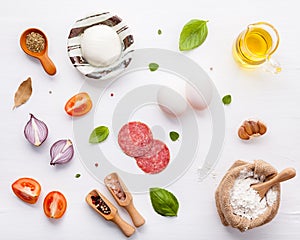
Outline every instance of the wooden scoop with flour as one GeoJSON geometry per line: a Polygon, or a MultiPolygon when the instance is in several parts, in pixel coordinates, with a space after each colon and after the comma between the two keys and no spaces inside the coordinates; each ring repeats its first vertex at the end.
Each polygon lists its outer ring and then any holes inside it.
{"type": "Polygon", "coordinates": [[[118,204],[120,206],[125,208],[125,209],[129,214],[133,222],[136,227],[142,226],[145,222],[145,220],[141,215],[135,208],[133,203],[133,199],[131,194],[128,190],[126,186],[118,175],[117,173],[112,173],[105,177],[104,181],[106,186],[118,204]]]}
{"type": "Polygon", "coordinates": [[[135,232],[135,228],[126,222],[119,216],[117,208],[106,198],[98,191],[96,190],[92,190],[86,197],[86,201],[96,212],[102,216],[105,220],[114,222],[122,231],[127,237],[129,237],[135,232]]]}
{"type": "Polygon", "coordinates": [[[290,179],[296,176],[296,172],[294,168],[287,168],[281,171],[281,172],[271,179],[265,182],[255,184],[251,185],[252,188],[257,191],[260,197],[263,199],[269,189],[276,184],[290,179]]]}

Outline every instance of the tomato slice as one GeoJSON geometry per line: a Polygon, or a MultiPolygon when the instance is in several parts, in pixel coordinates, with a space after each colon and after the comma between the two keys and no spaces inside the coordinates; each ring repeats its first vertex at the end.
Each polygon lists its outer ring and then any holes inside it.
{"type": "Polygon", "coordinates": [[[49,193],[48,193],[44,200],[43,206],[44,212],[47,217],[56,219],[61,218],[64,214],[66,210],[67,206],[67,202],[66,199],[63,194],[58,191],[53,191],[49,193]]]}
{"type": "Polygon", "coordinates": [[[68,100],[65,106],[65,110],[68,115],[73,116],[81,116],[87,113],[91,110],[92,106],[92,102],[90,97],[87,92],[82,92],[75,95],[68,100]]]}
{"type": "Polygon", "coordinates": [[[32,204],[35,204],[40,196],[41,188],[40,184],[35,180],[31,178],[21,178],[17,180],[12,184],[12,189],[13,191],[16,195],[18,197],[25,202],[32,204]]]}

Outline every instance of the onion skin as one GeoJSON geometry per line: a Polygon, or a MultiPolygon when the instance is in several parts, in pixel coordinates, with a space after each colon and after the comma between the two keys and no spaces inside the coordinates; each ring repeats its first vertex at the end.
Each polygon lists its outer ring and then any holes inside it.
{"type": "Polygon", "coordinates": [[[74,152],[74,148],[71,140],[68,140],[64,139],[56,142],[51,146],[50,153],[51,158],[50,165],[63,164],[67,163],[68,162],[73,158],[74,152]]]}
{"type": "Polygon", "coordinates": [[[24,131],[25,138],[32,144],[37,147],[41,145],[47,138],[48,134],[48,128],[46,124],[42,121],[38,119],[32,114],[30,112],[30,119],[25,126],[24,131]]]}

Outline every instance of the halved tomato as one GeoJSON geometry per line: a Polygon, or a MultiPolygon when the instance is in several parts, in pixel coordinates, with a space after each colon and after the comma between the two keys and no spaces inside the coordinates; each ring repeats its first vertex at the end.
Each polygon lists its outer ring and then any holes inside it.
{"type": "Polygon", "coordinates": [[[49,193],[48,193],[44,200],[43,206],[44,212],[47,217],[56,219],[61,218],[64,214],[66,210],[67,206],[67,202],[66,199],[62,193],[58,191],[53,191],[49,193]]]}
{"type": "Polygon", "coordinates": [[[73,116],[81,116],[87,113],[91,110],[92,106],[92,102],[90,97],[87,92],[82,92],[75,95],[68,100],[65,106],[65,110],[68,115],[73,116]]]}
{"type": "Polygon", "coordinates": [[[17,180],[12,184],[12,189],[13,191],[16,195],[18,197],[22,200],[28,203],[32,204],[36,203],[39,197],[41,191],[41,187],[39,183],[35,180],[31,178],[21,178],[17,180]]]}

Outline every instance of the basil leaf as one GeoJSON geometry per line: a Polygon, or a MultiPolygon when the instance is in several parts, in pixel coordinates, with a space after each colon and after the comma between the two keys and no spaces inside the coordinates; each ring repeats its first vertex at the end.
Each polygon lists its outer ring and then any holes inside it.
{"type": "Polygon", "coordinates": [[[95,128],[90,135],[89,140],[90,143],[99,143],[103,141],[108,137],[109,133],[109,129],[105,126],[100,126],[96,128],[95,128]]]}
{"type": "Polygon", "coordinates": [[[170,137],[172,141],[176,141],[179,137],[179,134],[177,132],[173,131],[172,130],[169,134],[170,137]]]}
{"type": "Polygon", "coordinates": [[[226,105],[229,105],[231,103],[232,99],[231,95],[226,95],[222,98],[222,102],[226,105]]]}
{"type": "Polygon", "coordinates": [[[180,35],[179,46],[180,51],[184,51],[191,50],[198,47],[199,46],[204,42],[208,34],[207,21],[200,20],[196,19],[192,19],[194,20],[189,21],[183,28],[180,35]]]}
{"type": "Polygon", "coordinates": [[[156,71],[159,67],[160,66],[156,63],[150,63],[149,66],[150,71],[156,71]]]}
{"type": "Polygon", "coordinates": [[[155,211],[159,214],[163,216],[177,216],[179,205],[178,201],[174,195],[170,192],[164,189],[160,188],[150,188],[150,196],[152,205],[155,211]]]}

